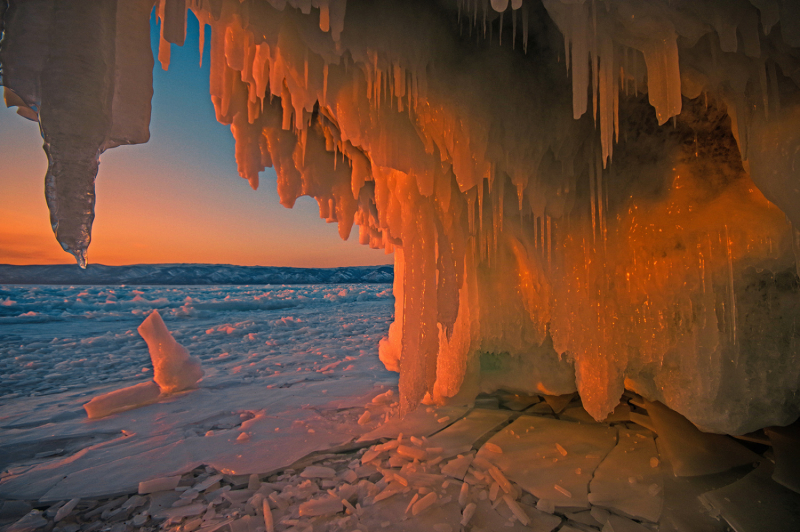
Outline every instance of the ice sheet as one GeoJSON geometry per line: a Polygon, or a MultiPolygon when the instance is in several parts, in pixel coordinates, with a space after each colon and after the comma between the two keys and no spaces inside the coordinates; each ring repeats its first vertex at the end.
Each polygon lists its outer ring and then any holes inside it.
{"type": "Polygon", "coordinates": [[[509,419],[511,413],[507,411],[495,410],[474,409],[465,416],[443,430],[437,433],[428,439],[428,445],[432,447],[440,447],[444,450],[440,454],[444,459],[469,452],[473,444],[493,429],[509,419]]]}
{"type": "Polygon", "coordinates": [[[655,523],[659,522],[664,500],[664,489],[659,462],[659,456],[654,439],[639,432],[619,428],[617,444],[596,469],[590,484],[588,499],[591,504],[611,509],[633,518],[646,520],[655,523]]]}
{"type": "Polygon", "coordinates": [[[522,416],[488,440],[487,444],[495,444],[503,451],[499,454],[483,445],[476,456],[484,458],[497,465],[507,477],[538,498],[550,501],[557,507],[580,508],[589,508],[588,491],[593,472],[615,445],[617,437],[615,429],[600,425],[593,425],[528,416],[522,416]],[[565,456],[556,444],[566,451],[565,456]]]}
{"type": "Polygon", "coordinates": [[[722,472],[737,466],[757,462],[758,456],[728,436],[702,432],[684,417],[658,403],[645,402],[645,405],[659,439],[659,443],[667,454],[672,465],[675,476],[696,476],[722,472]]]}
{"type": "Polygon", "coordinates": [[[771,479],[772,466],[765,462],[755,470],[740,480],[728,486],[704,494],[700,497],[719,511],[721,515],[736,532],[755,532],[781,530],[796,530],[800,528],[800,495],[778,484],[771,479]]]}

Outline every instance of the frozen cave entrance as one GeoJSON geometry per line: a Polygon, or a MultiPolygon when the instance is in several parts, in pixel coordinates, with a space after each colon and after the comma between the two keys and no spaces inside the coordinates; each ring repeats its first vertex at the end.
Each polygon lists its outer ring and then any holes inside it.
{"type": "Polygon", "coordinates": [[[239,173],[255,188],[265,167],[274,167],[282,205],[290,208],[300,195],[316,198],[322,219],[337,223],[343,239],[357,226],[359,243],[395,252],[395,321],[379,349],[382,362],[400,373],[401,410],[407,413],[421,402],[460,404],[493,390],[554,395],[578,392],[587,411],[598,421],[613,411],[625,389],[678,411],[704,430],[734,434],[795,421],[800,413],[800,282],[800,4],[789,0],[684,1],[424,0],[12,0],[0,2],[3,35],[0,50],[5,100],[24,117],[39,121],[49,164],[45,180],[52,225],[58,242],[85,267],[94,213],[94,182],[101,152],[112,147],[148,141],[153,60],[149,39],[151,11],[155,8],[162,38],[157,60],[168,69],[170,46],[184,43],[188,10],[200,23],[200,36],[211,40],[211,98],[219,121],[232,127],[239,173]]]}

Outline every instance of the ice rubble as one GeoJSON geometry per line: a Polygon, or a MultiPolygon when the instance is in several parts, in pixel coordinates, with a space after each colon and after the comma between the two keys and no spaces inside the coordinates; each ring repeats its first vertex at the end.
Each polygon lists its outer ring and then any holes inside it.
{"type": "MultiPolygon", "coordinates": [[[[162,404],[101,421],[107,428],[126,426],[131,433],[108,445],[92,445],[74,455],[19,467],[0,480],[0,494],[26,500],[6,501],[0,509],[0,525],[16,521],[7,531],[20,532],[56,524],[56,532],[106,529],[181,532],[329,531],[520,531],[645,532],[651,530],[723,530],[720,516],[737,531],[796,530],[800,496],[771,480],[770,448],[759,446],[761,465],[735,468],[722,475],[676,479],[668,456],[660,454],[660,439],[685,431],[685,426],[670,424],[658,435],[627,421],[572,422],[557,414],[536,415],[534,405],[521,412],[499,408],[456,412],[449,406],[418,409],[443,422],[434,427],[423,418],[403,420],[405,433],[371,439],[356,419],[362,411],[373,411],[377,419],[400,408],[397,402],[383,400],[379,389],[358,398],[319,403],[320,395],[283,390],[270,396],[263,387],[254,387],[238,397],[273,410],[282,408],[288,416],[256,415],[232,430],[251,433],[258,442],[238,443],[232,434],[200,451],[196,438],[176,439],[166,428],[173,423],[193,426],[201,417],[182,419],[188,402],[196,403],[203,415],[226,398],[177,396],[174,405],[162,404]],[[286,420],[310,408],[296,409],[304,395],[312,400],[319,419],[306,418],[322,435],[308,439],[304,430],[286,430],[286,420]],[[150,461],[146,468],[120,467],[122,461],[150,461]],[[144,451],[140,430],[152,448],[138,456],[125,451],[144,451]],[[79,483],[80,468],[92,464],[79,483]],[[362,432],[360,442],[351,441],[362,432]]],[[[642,413],[640,398],[626,394],[621,404],[642,413]]],[[[398,426],[389,421],[386,435],[398,426]]]]}
{"type": "Polygon", "coordinates": [[[10,2],[0,54],[7,102],[40,123],[48,154],[47,195],[56,237],[84,263],[91,228],[94,178],[99,153],[110,146],[147,140],[152,55],[147,45],[147,20],[154,3],[161,26],[160,63],[168,68],[170,45],[184,43],[187,9],[211,29],[210,90],[218,121],[232,126],[239,172],[255,188],[264,167],[274,166],[281,203],[290,208],[301,194],[317,199],[321,218],[336,224],[345,239],[356,223],[360,243],[395,252],[395,320],[379,354],[388,368],[399,371],[403,412],[424,400],[466,402],[481,390],[498,389],[555,395],[579,391],[586,411],[597,420],[612,412],[625,388],[662,402],[705,429],[736,434],[794,420],[800,411],[797,319],[800,315],[796,254],[800,251],[800,192],[798,185],[800,17],[796,3],[787,0],[617,1],[517,0],[365,1],[325,0],[101,0],[10,2]]]}

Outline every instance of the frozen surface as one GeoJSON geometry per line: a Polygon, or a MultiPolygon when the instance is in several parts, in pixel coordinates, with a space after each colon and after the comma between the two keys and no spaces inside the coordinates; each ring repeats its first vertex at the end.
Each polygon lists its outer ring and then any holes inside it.
{"type": "Polygon", "coordinates": [[[652,437],[641,433],[619,428],[617,444],[596,470],[589,486],[589,501],[594,505],[609,508],[631,517],[657,523],[661,514],[664,500],[663,483],[661,473],[659,455],[652,437]]]}
{"type": "Polygon", "coordinates": [[[592,425],[532,416],[522,416],[490,438],[476,455],[493,463],[509,478],[537,497],[549,501],[557,507],[578,508],[589,507],[589,483],[596,468],[616,444],[617,436],[615,430],[603,425],[592,425]]]}
{"type": "Polygon", "coordinates": [[[351,440],[378,423],[362,427],[356,422],[371,397],[396,385],[396,375],[386,371],[377,359],[377,345],[391,318],[392,293],[381,285],[296,286],[288,287],[68,287],[0,286],[1,314],[0,362],[3,465],[16,464],[0,481],[0,496],[26,499],[98,496],[134,491],[140,481],[180,473],[204,463],[224,472],[245,474],[283,467],[313,451],[351,440]],[[82,405],[97,395],[153,378],[147,346],[135,330],[145,315],[157,307],[175,338],[200,360],[207,372],[198,389],[161,398],[160,402],[97,420],[87,420],[82,405]]]}
{"type": "Polygon", "coordinates": [[[439,432],[429,439],[429,446],[443,448],[439,455],[446,459],[460,454],[469,452],[475,442],[510,418],[508,411],[474,409],[466,416],[445,429],[439,432]]]}
{"type": "Polygon", "coordinates": [[[800,501],[796,493],[770,480],[772,469],[771,464],[765,463],[737,482],[704,494],[700,498],[718,510],[720,514],[736,532],[764,532],[776,530],[797,530],[800,526],[800,501]]]}
{"type": "Polygon", "coordinates": [[[659,403],[646,402],[646,406],[655,431],[659,436],[659,441],[670,460],[675,476],[697,476],[723,472],[735,467],[756,462],[759,458],[756,454],[726,435],[704,433],[682,416],[659,403]]]}

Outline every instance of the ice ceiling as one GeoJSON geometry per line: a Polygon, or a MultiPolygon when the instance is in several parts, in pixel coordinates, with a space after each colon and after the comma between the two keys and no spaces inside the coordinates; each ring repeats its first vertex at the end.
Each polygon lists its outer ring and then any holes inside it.
{"type": "Polygon", "coordinates": [[[707,430],[736,433],[793,421],[800,413],[800,299],[796,269],[800,237],[800,167],[800,2],[787,0],[137,0],[0,0],[4,32],[0,53],[6,101],[23,116],[39,121],[48,159],[46,196],[57,241],[84,266],[90,238],[99,154],[111,147],[148,141],[153,61],[149,37],[150,13],[155,6],[162,33],[158,60],[167,69],[171,44],[183,45],[188,8],[199,18],[201,39],[211,39],[210,92],[219,122],[232,126],[239,174],[257,188],[260,170],[274,166],[282,205],[291,207],[302,194],[316,198],[322,219],[337,223],[342,239],[357,225],[359,242],[395,253],[395,321],[379,350],[385,365],[400,372],[401,405],[406,412],[421,401],[467,401],[482,389],[560,394],[578,390],[588,411],[600,420],[615,408],[624,387],[666,404],[707,430]]]}

